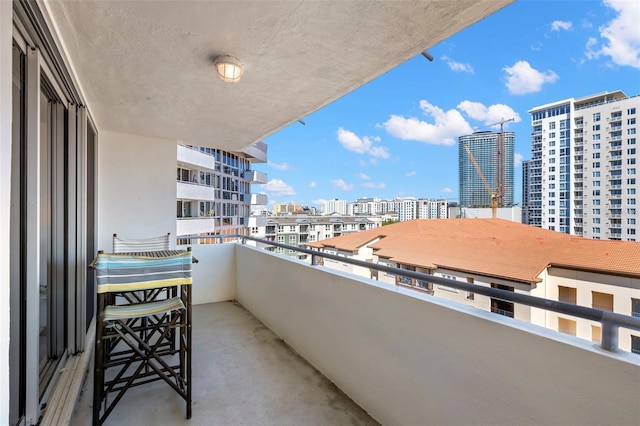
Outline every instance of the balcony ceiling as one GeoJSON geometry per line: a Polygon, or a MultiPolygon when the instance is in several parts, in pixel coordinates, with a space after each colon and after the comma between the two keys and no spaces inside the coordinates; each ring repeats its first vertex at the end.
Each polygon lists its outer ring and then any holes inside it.
{"type": "Polygon", "coordinates": [[[190,144],[236,150],[262,139],[357,88],[468,26],[507,5],[514,0],[493,0],[423,1],[357,1],[54,1],[45,4],[62,40],[99,129],[174,139],[190,144]],[[215,57],[224,54],[235,56],[245,64],[245,72],[239,84],[225,84],[217,78],[212,65],[215,57]]]}

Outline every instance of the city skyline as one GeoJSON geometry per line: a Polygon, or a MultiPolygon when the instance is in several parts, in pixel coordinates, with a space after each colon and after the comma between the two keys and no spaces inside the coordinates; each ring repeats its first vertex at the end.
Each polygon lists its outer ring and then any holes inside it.
{"type": "Polygon", "coordinates": [[[364,86],[310,115],[300,119],[306,124],[294,123],[263,140],[269,145],[269,163],[256,167],[269,174],[269,182],[258,191],[268,193],[270,204],[294,202],[298,204],[317,206],[323,200],[336,198],[350,200],[366,197],[394,198],[398,197],[437,198],[458,201],[458,137],[479,130],[500,130],[493,123],[512,118],[513,122],[505,124],[504,130],[515,132],[514,172],[514,203],[521,204],[522,161],[531,158],[531,127],[528,109],[561,99],[578,98],[601,92],[621,90],[629,96],[640,95],[640,32],[633,18],[640,13],[640,5],[629,1],[532,2],[519,1],[427,50],[435,59],[432,63],[418,55],[364,86]],[[501,30],[510,37],[500,38],[501,30]],[[304,142],[305,150],[298,148],[304,142]]]}

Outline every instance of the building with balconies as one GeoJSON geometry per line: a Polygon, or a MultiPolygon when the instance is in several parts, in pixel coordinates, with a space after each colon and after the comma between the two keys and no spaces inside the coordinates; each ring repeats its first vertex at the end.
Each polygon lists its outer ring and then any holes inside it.
{"type": "Polygon", "coordinates": [[[638,113],[640,109],[640,96],[628,96],[620,91],[600,93],[578,99],[571,98],[530,109],[532,128],[532,159],[530,163],[528,194],[528,223],[539,227],[593,239],[637,241],[639,229],[637,221],[638,209],[636,204],[639,187],[636,175],[640,158],[637,147],[638,113]]]}
{"type": "MultiPolygon", "coordinates": [[[[335,214],[327,216],[308,216],[302,215],[278,216],[251,218],[250,236],[296,247],[305,247],[309,243],[376,228],[382,226],[382,216],[343,216],[335,214]]],[[[272,246],[266,246],[268,250],[278,253],[296,257],[302,260],[309,260],[309,255],[290,249],[272,246]]],[[[266,247],[263,243],[260,247],[266,247]]]]}
{"type": "MultiPolygon", "coordinates": [[[[508,5],[510,0],[449,2],[255,2],[250,7],[240,2],[91,2],[0,1],[0,263],[0,425],[89,424],[96,309],[95,278],[87,268],[99,250],[111,251],[114,232],[125,239],[176,234],[176,151],[181,143],[236,153],[352,91],[439,42],[508,5]],[[230,85],[217,78],[212,59],[223,54],[240,55],[246,71],[241,81],[230,85]]],[[[180,398],[160,382],[135,388],[120,401],[105,424],[337,424],[349,422],[394,424],[549,423],[635,424],[640,414],[637,379],[640,363],[627,353],[619,353],[546,329],[393,286],[315,266],[236,242],[193,245],[193,253],[200,261],[193,265],[193,418],[185,421],[180,398]]]]}
{"type": "MultiPolygon", "coordinates": [[[[177,215],[176,236],[181,237],[188,236],[245,235],[252,205],[266,205],[268,201],[266,194],[251,194],[252,185],[267,183],[267,174],[250,168],[254,164],[267,162],[267,145],[261,141],[240,151],[230,152],[218,149],[185,145],[177,145],[177,215]]],[[[212,242],[217,241],[204,238],[197,242],[212,242]]]]}

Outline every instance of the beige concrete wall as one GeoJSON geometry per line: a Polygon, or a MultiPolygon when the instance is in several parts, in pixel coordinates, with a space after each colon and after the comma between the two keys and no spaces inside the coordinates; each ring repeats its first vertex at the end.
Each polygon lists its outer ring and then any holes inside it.
{"type": "MultiPolygon", "coordinates": [[[[548,297],[554,300],[558,300],[559,286],[576,288],[576,305],[592,307],[592,291],[613,295],[614,312],[626,315],[631,315],[631,298],[640,299],[640,279],[608,275],[553,267],[548,269],[546,281],[548,297]]],[[[596,322],[574,318],[564,315],[560,315],[553,312],[546,312],[546,324],[548,328],[558,330],[558,317],[576,322],[576,335],[587,340],[592,340],[592,326],[601,326],[596,322]]],[[[631,335],[640,336],[640,331],[632,331],[621,328],[619,336],[619,346],[622,350],[631,351],[631,335]]]]}
{"type": "Polygon", "coordinates": [[[390,425],[553,424],[637,424],[640,414],[639,357],[632,355],[612,355],[593,347],[590,342],[525,323],[377,282],[292,261],[246,246],[236,246],[237,299],[269,327],[381,423],[390,425]]]}
{"type": "Polygon", "coordinates": [[[123,238],[144,238],[170,233],[175,237],[176,233],[176,141],[100,130],[98,156],[98,249],[110,252],[112,248],[112,236],[115,232],[123,238]]]}

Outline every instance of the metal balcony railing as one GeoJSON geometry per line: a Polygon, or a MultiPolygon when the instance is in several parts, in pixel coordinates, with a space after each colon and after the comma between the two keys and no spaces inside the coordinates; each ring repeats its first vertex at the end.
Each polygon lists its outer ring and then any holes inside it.
{"type": "Polygon", "coordinates": [[[410,280],[423,281],[485,296],[495,299],[536,308],[601,323],[601,349],[612,352],[618,352],[618,332],[620,327],[640,331],[640,317],[631,316],[594,308],[576,305],[496,288],[487,287],[465,282],[453,280],[437,276],[345,257],[322,252],[314,249],[309,249],[242,235],[220,235],[207,237],[195,236],[180,236],[180,241],[217,238],[223,239],[236,238],[236,242],[244,244],[248,241],[254,241],[272,247],[277,247],[311,255],[311,265],[318,266],[324,264],[324,259],[331,259],[339,262],[400,276],[410,280]]]}

